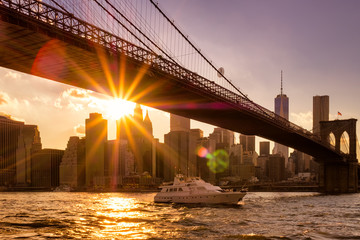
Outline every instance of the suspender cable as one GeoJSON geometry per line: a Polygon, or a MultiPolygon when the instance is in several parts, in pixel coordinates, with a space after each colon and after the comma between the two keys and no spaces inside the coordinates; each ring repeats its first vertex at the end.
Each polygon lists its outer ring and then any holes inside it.
{"type": "Polygon", "coordinates": [[[99,0],[92,0],[94,1],[105,11],[116,21],[124,28],[134,37],[142,44],[149,49],[150,52],[156,55],[157,55],[152,49],[139,38],[131,31],[112,14],[103,6],[97,1],[99,0]]]}
{"type": "Polygon", "coordinates": [[[167,16],[158,6],[153,0],[149,0],[155,7],[167,20],[176,30],[187,42],[191,45],[206,62],[219,74],[233,87],[244,97],[249,100],[246,95],[242,93],[239,89],[218,70],[216,68],[212,63],[211,61],[206,58],[186,36],[182,33],[179,29],[167,16]]]}
{"type": "Polygon", "coordinates": [[[206,58],[201,52],[201,51],[197,49],[193,43],[185,36],[173,22],[167,16],[158,6],[153,0],[149,0],[155,7],[163,16],[176,30],[197,52],[217,73],[218,74],[222,77],[235,89],[248,101],[252,103],[261,111],[265,114],[268,115],[267,113],[251,100],[247,97],[247,95],[243,93],[228,79],[213,65],[211,61],[206,58]]]}
{"type": "MultiPolygon", "coordinates": [[[[108,4],[119,14],[133,27],[142,35],[152,44],[159,50],[164,54],[174,63],[178,65],[179,65],[175,60],[164,51],[154,42],[148,37],[125,16],[118,10],[107,0],[104,1],[108,4]]],[[[116,18],[107,10],[106,10],[103,8],[109,14],[113,17],[116,18]]],[[[139,38],[134,35],[136,34],[131,34],[134,36],[140,41],[144,44],[139,38]]],[[[97,1],[98,0],[93,0],[95,1],[99,4],[97,1]]],[[[152,52],[154,51],[152,50],[151,50],[152,52]]],[[[147,47],[149,48],[148,45],[147,47]]]]}

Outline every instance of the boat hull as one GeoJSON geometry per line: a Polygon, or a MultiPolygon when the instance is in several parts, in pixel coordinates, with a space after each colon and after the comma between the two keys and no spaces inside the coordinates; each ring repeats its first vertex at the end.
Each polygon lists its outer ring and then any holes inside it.
{"type": "Polygon", "coordinates": [[[239,203],[246,194],[245,192],[231,192],[215,194],[208,194],[204,195],[200,194],[194,195],[171,195],[171,196],[165,193],[160,192],[155,196],[154,201],[157,203],[172,203],[195,204],[226,204],[235,205],[239,203]]]}

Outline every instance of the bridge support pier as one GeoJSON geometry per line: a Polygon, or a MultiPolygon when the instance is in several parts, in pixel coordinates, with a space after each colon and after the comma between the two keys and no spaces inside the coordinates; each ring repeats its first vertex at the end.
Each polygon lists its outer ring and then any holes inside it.
{"type": "Polygon", "coordinates": [[[356,193],[358,190],[358,166],[357,162],[343,163],[333,163],[323,162],[320,164],[319,183],[320,191],[324,193],[330,194],[351,193],[356,193]]]}
{"type": "Polygon", "coordinates": [[[356,146],[356,119],[346,119],[348,120],[320,121],[320,133],[322,141],[330,143],[330,139],[329,137],[332,132],[335,138],[335,151],[340,153],[340,147],[341,137],[345,131],[349,136],[349,152],[346,154],[342,154],[342,159],[319,159],[320,166],[319,181],[320,191],[324,193],[334,194],[347,193],[354,193],[358,192],[358,169],[359,164],[357,159],[356,146]]]}

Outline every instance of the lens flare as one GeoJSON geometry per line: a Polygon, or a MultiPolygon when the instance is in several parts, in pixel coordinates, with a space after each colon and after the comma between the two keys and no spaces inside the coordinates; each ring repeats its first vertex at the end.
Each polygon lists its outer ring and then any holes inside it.
{"type": "Polygon", "coordinates": [[[198,150],[198,156],[204,158],[209,154],[208,150],[204,147],[200,147],[198,150]]]}
{"type": "Polygon", "coordinates": [[[219,173],[223,172],[228,168],[229,164],[229,158],[228,153],[224,150],[222,149],[218,149],[220,150],[216,150],[212,155],[208,157],[209,156],[205,157],[208,159],[207,165],[212,172],[215,173],[219,173]]]}

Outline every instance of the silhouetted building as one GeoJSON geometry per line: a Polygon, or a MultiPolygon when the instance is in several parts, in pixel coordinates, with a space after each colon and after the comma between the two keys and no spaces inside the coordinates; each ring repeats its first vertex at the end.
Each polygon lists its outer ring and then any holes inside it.
{"type": "Polygon", "coordinates": [[[197,176],[197,150],[202,146],[200,145],[199,144],[199,139],[202,139],[203,137],[203,131],[199,129],[192,129],[190,130],[189,141],[189,155],[188,174],[190,176],[197,176]]]}
{"type": "Polygon", "coordinates": [[[313,133],[317,135],[320,135],[320,121],[329,121],[329,96],[325,95],[323,96],[314,96],[313,99],[313,133]]]}
{"type": "Polygon", "coordinates": [[[125,116],[117,121],[117,139],[126,140],[133,154],[135,159],[133,172],[141,174],[147,171],[150,175],[153,171],[153,147],[154,141],[152,124],[147,110],[144,120],[141,107],[138,103],[134,110],[134,116],[125,116]]]}
{"type": "Polygon", "coordinates": [[[303,172],[310,172],[311,156],[308,155],[302,152],[295,150],[290,155],[295,165],[295,174],[297,174],[303,172]]]}
{"type": "Polygon", "coordinates": [[[248,135],[240,134],[239,139],[240,137],[240,143],[243,147],[244,152],[245,151],[248,151],[255,152],[255,136],[253,135],[248,135]]]}
{"type": "Polygon", "coordinates": [[[32,173],[31,176],[31,187],[38,187],[50,189],[55,188],[59,186],[59,169],[60,163],[64,154],[64,150],[50,149],[43,149],[33,154],[31,164],[32,173]]]}
{"type": "Polygon", "coordinates": [[[62,159],[60,166],[60,185],[65,185],[70,187],[73,189],[83,189],[85,186],[86,175],[85,172],[85,139],[81,139],[76,136],[72,136],[69,140],[62,159]]]}
{"type": "Polygon", "coordinates": [[[185,175],[187,175],[190,164],[189,161],[189,131],[172,131],[164,135],[165,150],[164,161],[164,177],[165,181],[169,181],[173,179],[176,173],[180,172],[185,175]]]}
{"type": "Polygon", "coordinates": [[[209,138],[214,140],[216,144],[216,149],[221,149],[227,148],[225,149],[229,150],[229,147],[234,145],[234,132],[231,131],[226,129],[220,128],[215,128],[213,132],[209,136],[209,138]]]}
{"type": "Polygon", "coordinates": [[[159,142],[159,139],[154,139],[154,143],[153,148],[154,149],[153,154],[155,155],[153,159],[154,163],[153,168],[153,172],[152,176],[157,178],[164,179],[164,162],[165,148],[165,144],[159,142]],[[154,172],[155,169],[155,174],[154,172]]]}
{"type": "Polygon", "coordinates": [[[36,152],[41,150],[42,148],[40,133],[36,125],[24,125],[20,135],[18,148],[17,150],[16,181],[17,186],[29,186],[31,183],[31,161],[32,155],[36,152]]]}
{"type": "Polygon", "coordinates": [[[191,119],[187,118],[173,114],[170,114],[170,132],[177,131],[183,131],[187,132],[190,131],[190,120],[191,119]]]}
{"type": "Polygon", "coordinates": [[[268,167],[268,175],[270,180],[277,182],[277,181],[281,181],[285,179],[285,158],[282,156],[278,154],[273,154],[269,156],[268,167]]]}
{"type": "Polygon", "coordinates": [[[86,158],[85,162],[86,166],[86,187],[92,187],[95,185],[104,185],[104,178],[106,174],[107,169],[105,169],[106,165],[105,158],[105,144],[107,140],[107,120],[103,119],[101,114],[97,113],[90,113],[89,119],[86,119],[85,127],[86,135],[85,141],[86,145],[86,158]]]}
{"type": "Polygon", "coordinates": [[[237,177],[235,176],[240,176],[240,165],[243,164],[243,148],[241,144],[238,144],[231,146],[229,152],[229,162],[230,176],[237,177]]]}
{"type": "Polygon", "coordinates": [[[269,172],[268,168],[269,158],[270,155],[269,154],[267,155],[260,155],[257,159],[258,175],[255,176],[260,180],[264,180],[268,179],[269,172]]]}
{"type": "Polygon", "coordinates": [[[190,129],[190,119],[176,115],[170,113],[170,132],[164,135],[164,157],[163,161],[164,173],[164,179],[167,181],[173,180],[175,174],[180,172],[187,176],[194,176],[198,173],[197,166],[197,157],[198,139],[203,138],[203,132],[199,129],[190,129]]]}
{"type": "MultiPolygon", "coordinates": [[[[17,154],[20,155],[17,151],[18,145],[24,141],[20,136],[21,135],[24,124],[23,122],[15,121],[5,116],[0,116],[0,186],[11,186],[15,185],[16,181],[16,170],[17,160],[17,154]]],[[[24,158],[23,156],[18,156],[20,157],[22,161],[24,158]]]]}
{"type": "MultiPolygon", "coordinates": [[[[282,74],[282,70],[281,72],[281,91],[279,95],[275,98],[275,114],[276,114],[286,119],[287,120],[289,120],[289,98],[285,95],[287,94],[283,94],[283,90],[282,81],[283,83],[282,74]]],[[[279,154],[285,157],[285,163],[287,166],[288,155],[289,155],[288,151],[288,147],[277,143],[275,142],[274,150],[273,153],[275,154],[279,154]]]]}
{"type": "Polygon", "coordinates": [[[252,164],[241,164],[239,167],[239,176],[241,180],[248,180],[255,176],[255,166],[252,164]]]}
{"type": "MultiPolygon", "coordinates": [[[[216,173],[210,170],[210,169],[208,165],[209,159],[205,157],[207,156],[202,156],[198,154],[197,157],[197,173],[196,175],[201,177],[204,180],[208,182],[215,183],[215,181],[216,173]]],[[[213,153],[216,149],[216,143],[215,139],[211,139],[208,137],[198,139],[197,145],[203,147],[209,153],[213,153]]]]}
{"type": "Polygon", "coordinates": [[[260,156],[266,156],[270,155],[270,142],[268,141],[263,141],[259,143],[260,147],[259,146],[260,152],[260,156]]]}
{"type": "MultiPolygon", "coordinates": [[[[216,173],[215,177],[217,182],[221,179],[219,178],[227,177],[231,175],[231,173],[229,165],[230,164],[229,153],[230,147],[234,145],[234,132],[231,131],[226,129],[220,128],[215,128],[213,132],[209,135],[209,139],[214,141],[215,143],[215,152],[213,152],[214,155],[216,151],[219,155],[222,155],[221,160],[221,165],[217,162],[215,162],[215,170],[216,168],[215,173],[216,173]]],[[[215,157],[215,161],[220,158],[219,157],[215,157]]]]}

